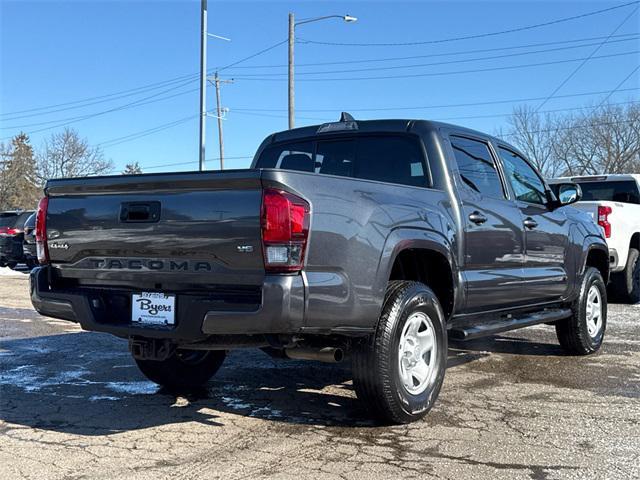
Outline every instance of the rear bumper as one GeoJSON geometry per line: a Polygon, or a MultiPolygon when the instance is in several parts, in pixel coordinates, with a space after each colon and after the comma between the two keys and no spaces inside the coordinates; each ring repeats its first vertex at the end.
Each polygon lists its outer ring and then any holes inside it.
{"type": "Polygon", "coordinates": [[[304,314],[304,285],[302,275],[267,275],[260,293],[255,302],[243,303],[228,297],[209,295],[177,294],[176,325],[171,327],[141,327],[130,323],[129,292],[107,289],[63,290],[52,290],[50,283],[50,267],[38,267],[31,272],[30,281],[31,300],[35,309],[43,315],[79,323],[84,330],[110,333],[123,338],[134,336],[169,339],[185,342],[204,341],[209,335],[230,334],[261,334],[296,333],[302,330],[304,314]]]}

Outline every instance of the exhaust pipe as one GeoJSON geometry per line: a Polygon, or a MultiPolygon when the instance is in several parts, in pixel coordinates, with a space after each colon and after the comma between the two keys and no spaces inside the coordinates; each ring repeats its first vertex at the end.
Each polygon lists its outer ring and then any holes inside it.
{"type": "Polygon", "coordinates": [[[290,359],[299,360],[311,360],[329,363],[340,363],[344,358],[344,354],[343,350],[339,348],[327,347],[320,349],[316,349],[301,347],[289,348],[285,349],[285,353],[290,359]]]}

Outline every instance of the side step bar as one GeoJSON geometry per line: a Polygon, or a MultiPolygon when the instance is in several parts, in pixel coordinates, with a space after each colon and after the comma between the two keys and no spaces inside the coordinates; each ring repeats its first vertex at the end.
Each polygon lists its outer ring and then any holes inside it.
{"type": "Polygon", "coordinates": [[[568,318],[572,315],[571,309],[547,309],[542,311],[506,318],[499,320],[491,320],[484,322],[478,318],[476,322],[467,324],[455,324],[449,329],[448,334],[449,338],[456,340],[468,340],[491,335],[538,324],[552,322],[568,318]]]}

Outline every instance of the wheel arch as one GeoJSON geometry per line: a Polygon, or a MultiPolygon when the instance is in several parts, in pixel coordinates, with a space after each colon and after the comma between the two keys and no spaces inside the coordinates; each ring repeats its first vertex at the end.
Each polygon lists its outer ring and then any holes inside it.
{"type": "Polygon", "coordinates": [[[585,250],[584,262],[582,262],[581,277],[584,275],[587,267],[593,267],[599,270],[606,284],[608,283],[610,274],[609,264],[610,265],[608,248],[606,244],[595,243],[588,246],[585,250]]]}
{"type": "Polygon", "coordinates": [[[455,249],[449,240],[439,233],[433,231],[417,229],[397,229],[390,234],[385,244],[378,270],[377,278],[378,286],[377,290],[383,295],[387,284],[390,280],[413,280],[423,282],[434,291],[440,302],[446,317],[449,318],[456,309],[456,302],[460,300],[460,285],[456,261],[452,253],[455,249]]]}

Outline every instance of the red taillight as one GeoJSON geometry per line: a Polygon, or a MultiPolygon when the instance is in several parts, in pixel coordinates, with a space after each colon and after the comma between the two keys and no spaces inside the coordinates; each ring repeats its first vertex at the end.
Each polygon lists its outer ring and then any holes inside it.
{"type": "Polygon", "coordinates": [[[262,234],[265,269],[272,272],[289,272],[301,270],[303,264],[309,225],[309,204],[304,200],[290,193],[273,189],[265,189],[263,193],[262,206],[262,234]]]}
{"type": "Polygon", "coordinates": [[[19,234],[23,232],[23,230],[18,228],[4,227],[0,227],[0,237],[5,237],[14,236],[19,234]]]}
{"type": "Polygon", "coordinates": [[[46,223],[48,204],[48,197],[44,197],[39,202],[36,216],[35,229],[35,234],[37,254],[38,260],[40,264],[45,264],[49,262],[49,255],[47,243],[47,234],[46,223]]]}
{"type": "Polygon", "coordinates": [[[612,213],[612,208],[609,206],[598,206],[598,225],[602,227],[606,238],[611,238],[611,225],[608,220],[608,216],[612,213]]]}

